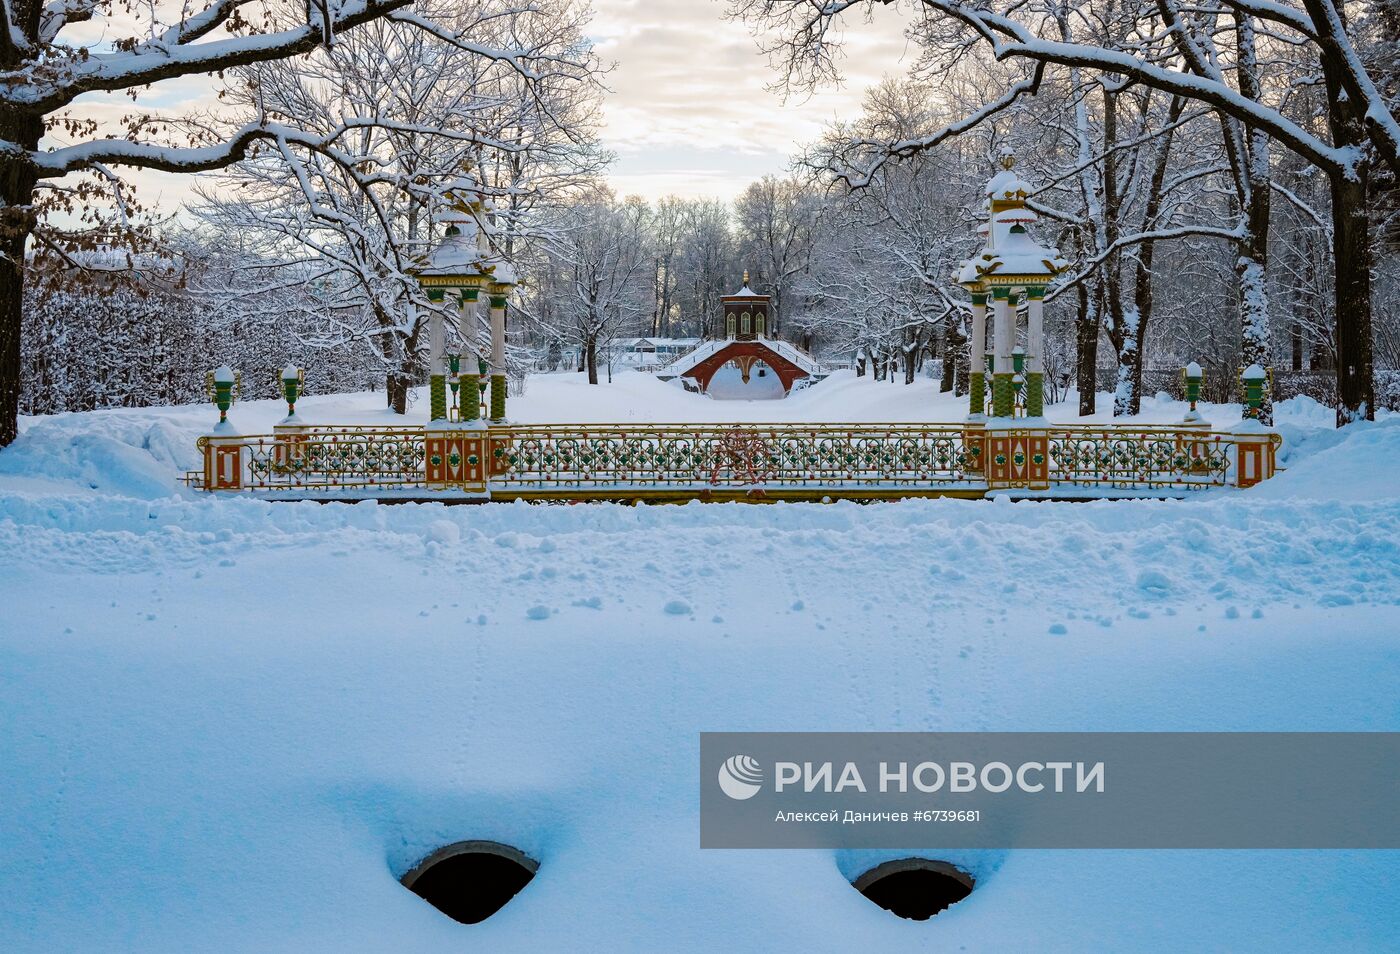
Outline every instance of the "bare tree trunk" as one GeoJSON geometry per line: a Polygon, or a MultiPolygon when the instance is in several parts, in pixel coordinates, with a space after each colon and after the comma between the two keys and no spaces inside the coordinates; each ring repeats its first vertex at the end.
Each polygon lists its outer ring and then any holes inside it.
{"type": "MultiPolygon", "coordinates": [[[[1330,177],[1334,242],[1337,412],[1338,426],[1360,419],[1374,419],[1375,410],[1371,284],[1373,253],[1369,240],[1367,200],[1369,169],[1365,156],[1359,154],[1354,170],[1333,172],[1330,177]]],[[[1338,74],[1343,68],[1323,52],[1322,62],[1329,103],[1329,123],[1334,144],[1339,148],[1356,147],[1362,154],[1367,135],[1364,121],[1350,97],[1343,94],[1338,74]]],[[[1338,15],[1346,16],[1340,3],[1336,8],[1338,15]]]]}
{"type": "MultiPolygon", "coordinates": [[[[4,227],[5,235],[0,245],[3,249],[3,255],[0,259],[0,448],[16,440],[18,430],[18,415],[21,381],[20,341],[23,318],[23,268],[25,235],[7,222],[4,227]]],[[[6,198],[6,217],[20,218],[23,214],[6,198]]]]}
{"type": "Polygon", "coordinates": [[[411,385],[411,378],[401,372],[390,375],[389,384],[389,404],[395,414],[402,415],[406,414],[408,393],[411,385]]]}
{"type": "Polygon", "coordinates": [[[599,384],[597,353],[597,334],[588,336],[585,340],[585,366],[587,371],[589,384],[595,385],[599,384]]]}
{"type": "Polygon", "coordinates": [[[1338,398],[1337,417],[1339,426],[1360,419],[1374,419],[1375,409],[1371,287],[1372,253],[1368,235],[1369,223],[1366,205],[1366,170],[1360,167],[1353,178],[1338,174],[1332,178],[1332,195],[1335,263],[1336,351],[1336,374],[1338,398]]]}
{"type": "Polygon", "coordinates": [[[1079,310],[1075,323],[1076,341],[1076,385],[1079,397],[1078,413],[1082,416],[1092,415],[1096,409],[1096,393],[1097,383],[1096,374],[1098,343],[1100,328],[1100,317],[1097,288],[1089,289],[1086,283],[1081,283],[1078,290],[1079,310]]]}
{"type": "Polygon", "coordinates": [[[966,361],[966,350],[970,345],[960,326],[961,322],[957,313],[951,311],[946,319],[943,337],[943,357],[942,376],[940,382],[940,392],[955,391],[957,366],[960,358],[966,361]]]}
{"type": "MultiPolygon", "coordinates": [[[[1268,370],[1272,364],[1270,313],[1267,285],[1268,240],[1272,191],[1268,135],[1260,130],[1245,126],[1242,142],[1245,151],[1243,175],[1248,185],[1242,196],[1247,233],[1239,243],[1237,270],[1241,300],[1241,362],[1244,367],[1255,365],[1268,370]]],[[[1242,95],[1257,103],[1261,96],[1252,17],[1237,12],[1235,16],[1239,83],[1242,95]]],[[[1272,388],[1266,387],[1258,418],[1265,426],[1273,423],[1272,388]]]]}
{"type": "MultiPolygon", "coordinates": [[[[1113,412],[1114,417],[1128,414],[1131,403],[1131,367],[1138,359],[1141,339],[1138,327],[1140,317],[1135,308],[1125,306],[1121,272],[1121,256],[1115,252],[1105,260],[1103,268],[1103,295],[1108,322],[1108,334],[1115,351],[1118,363],[1113,412]]],[[[1103,174],[1104,204],[1103,211],[1105,248],[1112,248],[1122,233],[1122,202],[1119,192],[1117,148],[1118,95],[1104,89],[1104,145],[1103,174]]]]}
{"type": "MultiPolygon", "coordinates": [[[[1142,385],[1147,333],[1154,308],[1153,267],[1156,241],[1145,241],[1140,245],[1136,259],[1134,289],[1134,321],[1131,328],[1132,346],[1120,349],[1118,383],[1115,401],[1114,416],[1139,414],[1141,409],[1142,385]]],[[[1172,126],[1178,121],[1185,108],[1185,99],[1175,96],[1169,106],[1166,122],[1168,129],[1159,137],[1143,215],[1143,232],[1156,229],[1163,196],[1163,188],[1169,165],[1173,133],[1172,126]]]]}
{"type": "MultiPolygon", "coordinates": [[[[21,384],[21,360],[20,351],[23,317],[25,245],[36,224],[32,204],[37,176],[27,157],[11,155],[0,157],[0,308],[0,448],[14,442],[18,432],[18,414],[21,384]]],[[[0,139],[19,146],[24,150],[36,149],[43,125],[40,117],[6,110],[0,113],[0,139]]]]}

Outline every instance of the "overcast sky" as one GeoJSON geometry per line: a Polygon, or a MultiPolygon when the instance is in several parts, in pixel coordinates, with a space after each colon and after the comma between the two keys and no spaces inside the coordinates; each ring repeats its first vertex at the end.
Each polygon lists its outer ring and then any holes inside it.
{"type": "MultiPolygon", "coordinates": [[[[864,90],[886,74],[904,72],[910,56],[895,13],[882,9],[872,25],[855,16],[846,37],[843,85],[786,102],[766,88],[776,77],[744,24],[727,21],[725,0],[593,0],[595,15],[591,32],[600,58],[614,67],[605,82],[603,145],[618,155],[608,179],[620,195],[636,194],[651,200],[667,195],[732,199],[750,182],[766,173],[783,173],[796,149],[816,138],[828,121],[857,114],[864,90]]],[[[170,213],[190,198],[198,177],[127,170],[147,207],[170,213]]],[[[215,106],[212,84],[201,79],[160,85],[141,99],[143,106],[177,112],[215,106]]],[[[121,94],[90,94],[80,100],[79,112],[111,123],[131,109],[131,101],[121,94]]],[[[94,26],[83,40],[100,43],[102,28],[94,26]]]]}
{"type": "Polygon", "coordinates": [[[601,59],[616,65],[607,82],[612,91],[604,100],[606,146],[619,155],[609,177],[618,192],[652,199],[670,193],[688,197],[733,198],[746,184],[764,174],[783,172],[797,147],[816,138],[827,121],[857,114],[865,88],[886,73],[902,72],[907,66],[906,46],[895,15],[887,13],[866,27],[857,16],[848,32],[843,88],[823,90],[801,101],[786,102],[764,88],[776,78],[744,24],[726,21],[724,0],[593,0],[596,13],[593,32],[601,59]]]}

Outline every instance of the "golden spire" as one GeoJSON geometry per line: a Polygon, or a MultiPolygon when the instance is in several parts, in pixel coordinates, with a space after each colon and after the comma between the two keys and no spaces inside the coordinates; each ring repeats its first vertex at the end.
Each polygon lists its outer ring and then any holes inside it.
{"type": "Polygon", "coordinates": [[[743,285],[748,286],[750,279],[749,272],[746,268],[743,274],[743,285]]]}
{"type": "Polygon", "coordinates": [[[1015,161],[1014,153],[1007,151],[1001,157],[1000,163],[1003,169],[1008,170],[1013,168],[1015,161]]]}

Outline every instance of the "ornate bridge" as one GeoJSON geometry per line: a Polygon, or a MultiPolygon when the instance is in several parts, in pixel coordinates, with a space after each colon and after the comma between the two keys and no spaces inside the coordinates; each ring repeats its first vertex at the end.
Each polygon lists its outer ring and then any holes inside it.
{"type": "MultiPolygon", "coordinates": [[[[206,491],[251,492],[274,498],[513,500],[869,499],[949,495],[976,497],[997,493],[1058,497],[1178,496],[1211,488],[1250,486],[1273,475],[1279,437],[1259,422],[1266,371],[1256,365],[1240,371],[1246,406],[1243,419],[1226,430],[1213,430],[1196,411],[1203,373],[1194,362],[1182,370],[1190,408],[1177,424],[1162,427],[1057,425],[1044,418],[1043,311],[1046,287],[1070,265],[1055,252],[1034,242],[1025,227],[1037,219],[1026,200],[1035,190],[1013,171],[1009,156],[986,186],[985,246],[958,271],[957,283],[970,294],[971,331],[968,412],[965,422],[944,424],[533,425],[511,423],[506,418],[505,308],[517,276],[492,243],[490,205],[469,175],[440,216],[450,227],[415,271],[429,300],[440,306],[455,294],[465,354],[445,351],[446,307],[433,307],[429,317],[429,423],[420,428],[310,426],[295,413],[304,373],[290,364],[280,374],[289,414],[267,435],[238,436],[228,419],[241,377],[227,365],[209,373],[208,388],[221,417],[212,433],[199,439],[204,468],[187,476],[188,483],[206,491]],[[485,287],[490,303],[490,360],[476,352],[477,297],[485,287]],[[1017,331],[1020,298],[1026,300],[1025,348],[1017,331]],[[483,408],[478,389],[489,379],[491,401],[483,408]]],[[[798,376],[816,376],[810,357],[768,335],[770,299],[751,290],[746,272],[744,287],[724,297],[725,338],[697,348],[670,370],[706,385],[718,366],[735,360],[745,371],[760,358],[775,368],[787,389],[798,376]]]]}
{"type": "Polygon", "coordinates": [[[945,495],[979,497],[995,491],[1052,497],[1161,497],[1227,486],[1247,487],[1273,474],[1278,435],[1210,431],[1203,427],[984,426],[968,424],[532,425],[508,425],[395,428],[287,425],[268,435],[211,435],[199,439],[205,467],[187,476],[188,483],[202,490],[244,492],[277,498],[316,499],[555,500],[617,499],[635,501],[710,499],[785,500],[871,499],[945,495]]]}

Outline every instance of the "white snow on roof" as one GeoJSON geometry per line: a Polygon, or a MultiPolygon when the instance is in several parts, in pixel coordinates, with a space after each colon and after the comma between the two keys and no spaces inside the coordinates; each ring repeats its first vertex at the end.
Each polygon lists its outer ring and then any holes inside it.
{"type": "MultiPolygon", "coordinates": [[[[750,344],[762,346],[774,352],[793,364],[809,375],[821,375],[826,371],[815,358],[784,341],[765,338],[756,338],[751,341],[739,342],[746,345],[750,344]]],[[[664,369],[667,376],[681,376],[692,370],[701,363],[725,348],[736,343],[734,339],[719,339],[705,342],[686,354],[682,355],[664,369]]]]}
{"type": "Polygon", "coordinates": [[[1023,227],[1012,226],[998,241],[997,246],[990,254],[990,259],[983,257],[982,271],[1002,274],[1052,277],[1068,265],[1058,253],[1037,243],[1023,227]]]}
{"type": "Polygon", "coordinates": [[[491,280],[499,283],[518,284],[518,275],[512,263],[503,259],[497,259],[486,264],[486,270],[491,276],[491,280]]]}
{"type": "Polygon", "coordinates": [[[987,183],[986,194],[993,198],[1003,198],[1021,193],[1028,195],[1035,191],[1035,187],[1023,179],[1011,169],[1004,169],[999,172],[987,183]]]}
{"type": "Polygon", "coordinates": [[[426,264],[419,270],[419,274],[428,275],[456,274],[475,271],[480,266],[481,258],[474,223],[468,216],[468,222],[461,227],[458,234],[445,236],[429,255],[426,264]]]}
{"type": "Polygon", "coordinates": [[[1027,207],[1021,207],[1003,210],[995,215],[994,220],[999,224],[1010,225],[1020,223],[1034,223],[1040,218],[1034,211],[1027,207]]]}
{"type": "Polygon", "coordinates": [[[980,280],[979,263],[984,269],[992,254],[991,250],[984,247],[974,258],[963,261],[957,275],[957,283],[962,284],[972,283],[980,280]]]}

